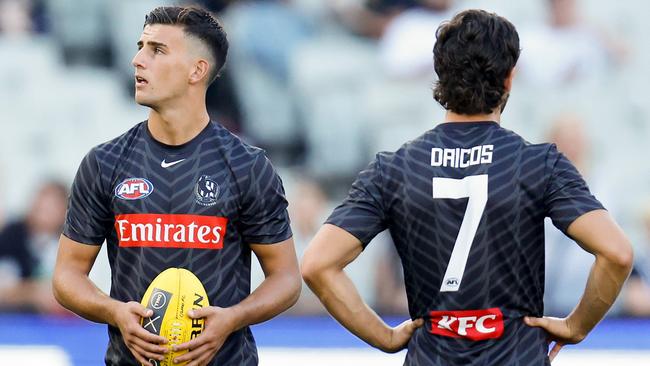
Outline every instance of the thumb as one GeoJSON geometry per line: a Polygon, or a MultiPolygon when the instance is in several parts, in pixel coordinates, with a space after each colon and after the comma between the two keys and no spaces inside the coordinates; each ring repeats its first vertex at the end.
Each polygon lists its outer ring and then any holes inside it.
{"type": "Polygon", "coordinates": [[[153,310],[147,308],[137,303],[132,306],[132,311],[139,316],[144,318],[149,317],[153,315],[153,310]]]}
{"type": "Polygon", "coordinates": [[[209,307],[203,307],[196,309],[192,309],[187,312],[188,316],[193,319],[206,318],[209,314],[209,307]]]}
{"type": "Polygon", "coordinates": [[[412,330],[416,330],[416,329],[421,327],[424,325],[424,321],[422,318],[418,318],[418,319],[413,320],[410,325],[412,330]]]}
{"type": "Polygon", "coordinates": [[[546,319],[542,318],[530,317],[526,316],[525,318],[524,316],[524,323],[529,326],[534,327],[544,327],[545,324],[546,326],[546,319]]]}

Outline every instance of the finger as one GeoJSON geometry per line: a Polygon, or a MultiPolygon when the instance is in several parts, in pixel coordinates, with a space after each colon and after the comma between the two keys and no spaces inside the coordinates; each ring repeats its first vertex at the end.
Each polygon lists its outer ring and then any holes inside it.
{"type": "Polygon", "coordinates": [[[195,360],[187,364],[186,366],[206,366],[214,356],[216,352],[212,353],[205,352],[205,353],[195,360]]]}
{"type": "Polygon", "coordinates": [[[185,366],[205,366],[209,364],[210,362],[214,357],[217,351],[215,350],[214,349],[211,353],[208,349],[208,351],[204,352],[200,357],[193,361],[189,363],[185,366]]]}
{"type": "Polygon", "coordinates": [[[208,338],[201,336],[203,335],[199,335],[198,337],[194,339],[184,343],[177,345],[172,346],[173,351],[180,351],[190,349],[197,349],[201,347],[203,345],[208,342],[208,338]]]}
{"type": "Polygon", "coordinates": [[[129,305],[130,305],[129,310],[137,315],[144,318],[149,317],[153,315],[153,310],[149,309],[138,303],[134,302],[130,302],[129,305]]]}
{"type": "Polygon", "coordinates": [[[154,344],[148,342],[144,340],[134,337],[131,342],[132,343],[138,346],[142,349],[148,352],[157,354],[162,355],[166,354],[168,352],[168,348],[167,347],[154,344]]]}
{"type": "Polygon", "coordinates": [[[424,324],[424,320],[421,318],[417,318],[419,319],[416,319],[411,322],[411,326],[413,329],[414,330],[423,326],[424,324]]]}
{"type": "Polygon", "coordinates": [[[552,361],[558,354],[559,353],[563,346],[563,344],[561,343],[556,342],[554,346],[549,354],[549,360],[552,361]]]}
{"type": "Polygon", "coordinates": [[[537,327],[546,328],[547,324],[548,324],[548,320],[544,318],[528,317],[524,317],[524,323],[529,326],[532,327],[537,327]]]}
{"type": "Polygon", "coordinates": [[[149,365],[151,364],[147,358],[145,358],[140,352],[142,351],[135,345],[132,344],[128,346],[128,347],[131,352],[138,362],[145,365],[149,365]]]}
{"type": "Polygon", "coordinates": [[[180,363],[190,361],[194,362],[199,360],[200,356],[204,353],[208,352],[209,350],[209,345],[205,344],[199,347],[195,348],[194,348],[190,351],[182,355],[175,358],[174,361],[176,363],[180,363]]]}
{"type": "Polygon", "coordinates": [[[155,334],[150,332],[142,327],[143,326],[138,326],[133,329],[131,333],[136,337],[144,340],[150,343],[157,344],[167,344],[168,340],[164,337],[155,334]]]}
{"type": "Polygon", "coordinates": [[[193,319],[204,318],[210,315],[211,311],[210,307],[202,307],[204,308],[192,309],[188,311],[188,316],[193,319]]]}
{"type": "Polygon", "coordinates": [[[147,360],[157,360],[161,361],[165,358],[164,357],[163,355],[147,351],[138,345],[139,344],[132,343],[131,346],[134,349],[138,352],[138,354],[144,358],[146,362],[144,363],[149,366],[150,362],[147,360]]]}

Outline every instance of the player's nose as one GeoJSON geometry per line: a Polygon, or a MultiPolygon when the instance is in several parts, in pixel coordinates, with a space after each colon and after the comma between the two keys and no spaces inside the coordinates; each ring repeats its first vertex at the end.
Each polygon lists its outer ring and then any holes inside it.
{"type": "Polygon", "coordinates": [[[145,66],[141,51],[138,51],[132,60],[132,65],[136,68],[145,68],[145,66]]]}

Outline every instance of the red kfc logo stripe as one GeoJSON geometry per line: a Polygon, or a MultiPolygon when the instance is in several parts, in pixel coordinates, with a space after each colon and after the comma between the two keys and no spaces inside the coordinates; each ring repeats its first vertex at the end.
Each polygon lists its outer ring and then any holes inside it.
{"type": "Polygon", "coordinates": [[[430,333],[455,338],[464,338],[476,341],[501,337],[504,329],[503,316],[499,308],[489,308],[491,309],[477,310],[449,311],[431,311],[429,314],[431,318],[431,326],[430,333]]]}
{"type": "Polygon", "coordinates": [[[115,216],[115,227],[120,247],[147,247],[170,248],[223,249],[223,239],[226,232],[227,218],[221,217],[181,214],[121,214],[115,216]]]}

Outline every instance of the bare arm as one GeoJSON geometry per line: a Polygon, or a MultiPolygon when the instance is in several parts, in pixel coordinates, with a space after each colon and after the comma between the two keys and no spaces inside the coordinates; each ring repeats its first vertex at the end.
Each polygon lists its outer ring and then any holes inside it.
{"type": "Polygon", "coordinates": [[[149,359],[163,359],[163,354],[167,352],[166,348],[160,345],[167,342],[164,337],[157,336],[145,330],[140,324],[140,317],[150,316],[152,312],[136,302],[130,302],[126,303],[113,299],[96,287],[94,283],[89,279],[88,275],[99,251],[101,246],[88,245],[76,242],[62,235],[60,241],[53,278],[53,289],[56,299],[66,308],[91,321],[109,324],[119,329],[127,346],[139,362],[147,364],[149,359]]]}
{"type": "Polygon", "coordinates": [[[572,312],[565,319],[549,318],[526,318],[526,322],[530,325],[543,327],[553,337],[557,344],[551,353],[551,358],[555,356],[563,344],[573,344],[582,341],[603,317],[613,304],[631,270],[633,262],[633,254],[631,245],[625,235],[606,210],[595,210],[581,216],[570,225],[567,232],[581,247],[595,256],[595,261],[588,278],[585,290],[581,299],[572,312]]]}
{"type": "Polygon", "coordinates": [[[81,244],[61,235],[53,279],[53,291],[56,299],[65,307],[75,313],[91,321],[115,325],[111,311],[119,301],[112,299],[95,286],[93,282],[89,279],[88,275],[100,250],[100,246],[81,244]]]}
{"type": "Polygon", "coordinates": [[[250,245],[253,251],[259,260],[265,276],[264,282],[240,303],[232,307],[233,312],[237,313],[237,329],[268,320],[283,312],[297,302],[301,289],[301,280],[293,240],[293,238],[280,243],[269,245],[262,244],[250,245]]]}
{"type": "Polygon", "coordinates": [[[349,277],[344,273],[344,268],[362,252],[362,243],[351,234],[337,226],[326,224],[319,231],[310,244],[302,260],[302,273],[304,280],[325,306],[330,313],[347,329],[367,343],[386,352],[396,352],[404,348],[416,328],[422,325],[422,320],[413,321],[409,320],[394,328],[389,327],[363,300],[349,277]]]}
{"type": "Polygon", "coordinates": [[[190,311],[188,315],[192,318],[205,318],[205,329],[201,335],[193,340],[174,347],[177,350],[191,349],[191,351],[177,358],[177,362],[191,361],[187,366],[203,365],[213,358],[230,334],[246,326],[262,322],[272,318],[284,311],[294,304],[300,295],[301,283],[293,239],[289,239],[275,244],[250,244],[251,248],[259,260],[265,275],[265,280],[245,299],[238,304],[227,308],[213,306],[190,311]]]}

